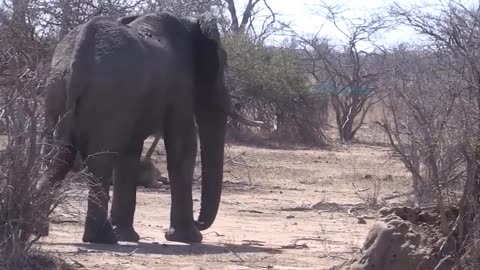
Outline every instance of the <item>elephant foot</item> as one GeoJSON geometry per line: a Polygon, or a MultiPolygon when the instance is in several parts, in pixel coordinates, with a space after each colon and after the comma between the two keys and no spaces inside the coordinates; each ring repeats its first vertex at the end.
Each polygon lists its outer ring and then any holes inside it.
{"type": "Polygon", "coordinates": [[[83,242],[95,243],[108,244],[116,244],[118,241],[116,235],[110,222],[107,220],[101,223],[95,221],[87,217],[87,220],[85,226],[84,233],[82,239],[83,242]]]}
{"type": "Polygon", "coordinates": [[[203,239],[202,235],[198,229],[192,224],[193,225],[185,228],[170,228],[165,234],[165,236],[166,240],[170,241],[188,243],[200,243],[203,239]]]}
{"type": "Polygon", "coordinates": [[[115,234],[118,240],[118,241],[133,242],[138,242],[140,239],[140,237],[133,227],[128,227],[116,226],[114,229],[115,234]]]}

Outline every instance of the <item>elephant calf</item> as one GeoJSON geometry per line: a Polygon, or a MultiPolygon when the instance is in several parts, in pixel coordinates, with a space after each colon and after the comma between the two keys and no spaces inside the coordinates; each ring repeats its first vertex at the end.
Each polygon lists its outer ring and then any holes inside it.
{"type": "Polygon", "coordinates": [[[55,147],[45,175],[39,182],[38,189],[47,190],[56,187],[73,165],[76,153],[80,155],[91,176],[87,212],[83,237],[83,242],[115,243],[119,240],[128,241],[139,241],[139,236],[133,226],[136,198],[136,185],[140,170],[140,158],[144,141],[150,135],[163,133],[171,191],[170,228],[165,235],[167,240],[183,242],[199,242],[203,239],[200,231],[209,228],[216,218],[222,190],[224,147],[227,116],[232,113],[230,99],[224,84],[224,68],[227,56],[221,44],[216,20],[207,14],[190,17],[179,17],[166,13],[150,13],[140,16],[131,16],[116,20],[104,17],[96,17],[74,29],[64,37],[56,47],[51,63],[52,73],[48,84],[45,111],[46,130],[55,130],[55,140],[47,138],[55,147]],[[192,183],[197,147],[197,126],[200,144],[202,179],[201,209],[197,222],[193,217],[192,183]],[[111,211],[108,219],[109,187],[111,176],[115,175],[111,211]]]}

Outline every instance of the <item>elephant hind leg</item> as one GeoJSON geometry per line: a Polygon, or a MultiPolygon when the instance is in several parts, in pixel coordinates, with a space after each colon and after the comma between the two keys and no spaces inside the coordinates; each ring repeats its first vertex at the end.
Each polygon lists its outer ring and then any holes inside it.
{"type": "Polygon", "coordinates": [[[92,154],[86,158],[85,162],[86,162],[89,174],[89,182],[88,207],[84,231],[83,238],[82,237],[83,242],[97,243],[114,244],[118,242],[114,232],[111,224],[107,217],[107,213],[109,197],[109,181],[112,175],[114,159],[116,154],[112,153],[100,153],[96,154],[92,154]]]}
{"type": "Polygon", "coordinates": [[[53,204],[55,191],[59,188],[66,175],[72,166],[75,158],[76,152],[75,148],[70,145],[63,148],[65,149],[58,150],[48,162],[46,173],[37,181],[36,188],[42,196],[47,196],[40,207],[40,213],[43,217],[43,222],[35,229],[37,234],[40,236],[48,236],[49,232],[49,226],[48,217],[52,209],[51,210],[53,204]]]}
{"type": "Polygon", "coordinates": [[[136,186],[141,173],[140,170],[140,158],[143,147],[143,139],[136,138],[129,146],[126,152],[121,154],[118,158],[118,160],[114,175],[114,188],[111,211],[111,217],[112,223],[115,227],[115,232],[119,241],[138,242],[140,238],[138,234],[135,231],[133,225],[136,202],[136,186]]]}
{"type": "Polygon", "coordinates": [[[37,189],[42,190],[59,187],[58,186],[65,178],[66,174],[69,172],[73,165],[77,151],[72,145],[68,145],[58,150],[49,161],[46,172],[43,176],[37,183],[37,189]]]}

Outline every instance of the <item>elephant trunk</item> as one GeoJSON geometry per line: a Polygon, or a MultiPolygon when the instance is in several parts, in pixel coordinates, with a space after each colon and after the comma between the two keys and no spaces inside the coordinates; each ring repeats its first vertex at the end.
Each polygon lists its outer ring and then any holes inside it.
{"type": "Polygon", "coordinates": [[[196,118],[199,134],[201,151],[202,183],[201,208],[196,226],[200,230],[208,229],[213,223],[216,217],[219,207],[222,189],[223,176],[224,146],[226,128],[227,116],[226,112],[212,111],[197,111],[196,118]]]}

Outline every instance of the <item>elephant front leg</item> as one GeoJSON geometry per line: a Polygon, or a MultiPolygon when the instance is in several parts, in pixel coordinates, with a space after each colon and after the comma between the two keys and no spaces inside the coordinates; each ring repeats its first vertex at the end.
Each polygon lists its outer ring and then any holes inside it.
{"type": "Polygon", "coordinates": [[[195,163],[196,149],[196,133],[193,119],[186,121],[170,121],[171,125],[166,126],[165,137],[165,144],[167,155],[167,164],[170,181],[171,193],[171,211],[170,218],[171,218],[170,229],[164,234],[167,240],[172,241],[190,243],[199,243],[202,239],[202,235],[195,225],[193,217],[192,182],[195,163]]]}
{"type": "Polygon", "coordinates": [[[111,218],[118,241],[138,242],[140,238],[138,234],[134,229],[133,225],[136,202],[136,186],[137,180],[140,176],[140,168],[139,163],[143,142],[138,148],[138,152],[120,156],[114,176],[114,188],[111,212],[111,218]]]}
{"type": "Polygon", "coordinates": [[[89,178],[89,183],[88,206],[83,238],[82,237],[83,242],[114,244],[118,242],[112,226],[107,217],[108,204],[109,198],[109,182],[112,175],[112,159],[109,157],[105,157],[110,154],[103,154],[106,156],[99,155],[87,158],[87,164],[90,175],[89,178]]]}

